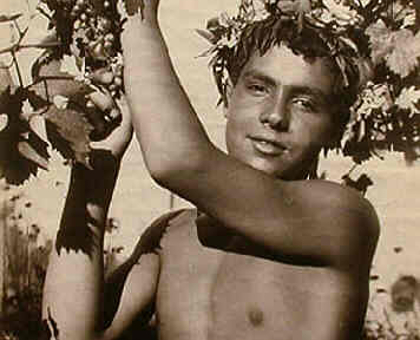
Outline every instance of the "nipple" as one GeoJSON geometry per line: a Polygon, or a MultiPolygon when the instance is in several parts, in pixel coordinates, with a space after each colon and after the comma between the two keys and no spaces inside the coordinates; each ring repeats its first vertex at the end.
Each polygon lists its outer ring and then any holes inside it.
{"type": "Polygon", "coordinates": [[[248,318],[251,324],[255,327],[262,325],[264,319],[264,315],[262,311],[258,308],[253,308],[249,310],[248,314],[248,318]]]}

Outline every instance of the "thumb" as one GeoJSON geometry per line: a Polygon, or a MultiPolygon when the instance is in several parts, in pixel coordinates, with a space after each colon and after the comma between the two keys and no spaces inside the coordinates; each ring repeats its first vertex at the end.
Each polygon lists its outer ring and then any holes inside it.
{"type": "Polygon", "coordinates": [[[95,91],[88,95],[90,101],[99,109],[104,112],[111,110],[111,109],[117,105],[115,103],[111,96],[101,92],[97,91],[95,91]]]}

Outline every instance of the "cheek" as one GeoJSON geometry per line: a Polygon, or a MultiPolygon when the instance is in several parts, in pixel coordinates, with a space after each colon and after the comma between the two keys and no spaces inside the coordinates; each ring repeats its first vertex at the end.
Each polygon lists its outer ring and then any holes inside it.
{"type": "Polygon", "coordinates": [[[323,147],[329,145],[332,141],[334,136],[332,122],[328,119],[320,119],[318,120],[308,121],[302,124],[303,125],[300,136],[297,136],[308,142],[306,143],[312,145],[315,147],[323,147]]]}
{"type": "Polygon", "coordinates": [[[241,130],[241,123],[236,120],[234,120],[229,117],[227,119],[225,130],[225,138],[227,150],[230,152],[234,151],[238,146],[239,134],[241,130]]]}
{"type": "Polygon", "coordinates": [[[225,129],[225,138],[226,146],[229,152],[233,152],[238,151],[244,147],[244,141],[251,128],[253,123],[248,120],[246,114],[242,112],[239,114],[236,112],[228,112],[225,129]]]}

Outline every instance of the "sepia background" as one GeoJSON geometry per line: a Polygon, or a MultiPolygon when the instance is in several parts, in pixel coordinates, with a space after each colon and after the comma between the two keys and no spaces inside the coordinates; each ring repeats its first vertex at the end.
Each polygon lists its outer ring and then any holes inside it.
{"type": "MultiPolygon", "coordinates": [[[[373,274],[378,276],[375,280],[374,294],[382,289],[389,290],[390,285],[402,275],[410,275],[420,277],[420,211],[420,163],[407,166],[402,155],[383,154],[385,160],[375,159],[355,170],[356,174],[365,172],[374,180],[374,185],[369,188],[366,196],[376,208],[382,227],[381,237],[374,262],[373,274]]],[[[182,83],[213,141],[224,149],[224,118],[221,108],[215,107],[218,97],[208,66],[208,59],[198,56],[210,46],[193,30],[205,27],[206,20],[226,11],[234,13],[237,0],[214,0],[210,1],[196,0],[168,1],[162,0],[161,21],[174,64],[182,83]]],[[[114,220],[117,227],[109,239],[113,246],[125,247],[116,257],[121,258],[127,255],[144,228],[155,218],[167,210],[189,204],[171,195],[154,184],[145,170],[139,147],[134,140],[124,160],[111,208],[110,215],[114,220]]],[[[32,225],[38,225],[40,232],[36,241],[38,246],[44,244],[54,236],[58,226],[60,213],[64,203],[69,174],[68,168],[59,156],[55,154],[55,160],[51,163],[49,172],[41,172],[37,178],[33,178],[22,187],[0,191],[1,202],[9,200],[14,196],[19,195],[14,207],[23,215],[18,224],[24,229],[32,225]]],[[[322,159],[321,170],[326,172],[327,178],[341,182],[341,176],[347,172],[352,165],[351,161],[339,155],[331,155],[326,159],[322,159]]],[[[0,0],[0,14],[9,14],[17,12],[29,13],[35,4],[36,0],[0,0]]],[[[27,39],[38,39],[46,33],[46,22],[40,17],[36,17],[31,20],[30,34],[27,39]]],[[[23,69],[28,70],[37,51],[21,54],[19,61],[23,69]]],[[[8,25],[0,25],[0,48],[10,41],[8,25]]],[[[29,20],[27,15],[21,20],[29,20]]]]}

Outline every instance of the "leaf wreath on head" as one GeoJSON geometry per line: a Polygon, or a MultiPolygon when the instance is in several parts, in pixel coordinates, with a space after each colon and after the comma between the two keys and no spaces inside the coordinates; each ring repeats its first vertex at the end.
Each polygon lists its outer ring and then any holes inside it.
{"type": "Polygon", "coordinates": [[[210,64],[220,96],[219,104],[228,105],[227,93],[252,53],[259,52],[262,56],[273,46],[285,43],[296,53],[309,58],[318,57],[329,57],[340,76],[335,91],[345,103],[347,115],[342,120],[342,137],[335,148],[344,155],[349,156],[358,165],[378,154],[379,150],[402,152],[409,163],[420,157],[420,80],[419,75],[420,39],[420,11],[411,0],[241,0],[237,15],[231,16],[225,13],[208,21],[206,29],[196,31],[213,45],[202,55],[211,57],[210,64]]]}

